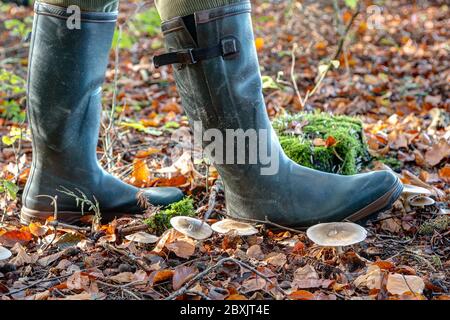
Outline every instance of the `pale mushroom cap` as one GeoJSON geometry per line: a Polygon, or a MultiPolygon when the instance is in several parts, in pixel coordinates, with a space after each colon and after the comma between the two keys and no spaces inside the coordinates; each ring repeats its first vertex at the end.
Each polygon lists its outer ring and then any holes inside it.
{"type": "Polygon", "coordinates": [[[182,216],[176,216],[171,219],[170,222],[174,229],[184,234],[185,235],[198,240],[202,240],[206,239],[210,237],[213,231],[209,225],[201,220],[190,217],[182,216]]]}
{"type": "Polygon", "coordinates": [[[145,244],[150,244],[155,243],[158,241],[159,237],[152,235],[148,233],[144,232],[141,231],[136,233],[125,236],[126,239],[135,242],[145,244]]]}
{"type": "Polygon", "coordinates": [[[0,261],[3,260],[5,260],[11,257],[12,255],[11,251],[1,246],[0,247],[0,261]]]}
{"type": "Polygon", "coordinates": [[[258,233],[258,230],[251,225],[247,223],[237,221],[230,219],[224,219],[215,223],[211,226],[213,230],[219,233],[225,234],[231,231],[231,230],[235,230],[239,236],[248,236],[253,235],[258,233]]]}
{"type": "Polygon", "coordinates": [[[432,193],[431,191],[425,188],[412,185],[404,184],[403,187],[404,187],[402,193],[402,194],[407,195],[431,195],[432,193]]]}
{"type": "Polygon", "coordinates": [[[429,206],[435,204],[435,200],[432,199],[432,198],[424,196],[418,196],[408,199],[409,204],[412,206],[422,207],[423,206],[429,206]]]}
{"type": "Polygon", "coordinates": [[[365,240],[367,236],[367,232],[364,228],[357,224],[348,222],[334,222],[332,223],[324,223],[315,225],[311,227],[307,230],[307,235],[310,240],[317,244],[321,246],[334,247],[346,246],[354,244],[361,242],[365,240]]]}

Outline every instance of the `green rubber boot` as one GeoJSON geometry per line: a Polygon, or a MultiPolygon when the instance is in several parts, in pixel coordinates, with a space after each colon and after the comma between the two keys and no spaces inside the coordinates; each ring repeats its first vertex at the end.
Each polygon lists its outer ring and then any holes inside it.
{"type": "MultiPolygon", "coordinates": [[[[33,157],[30,175],[23,194],[22,222],[27,224],[32,220],[44,221],[53,214],[53,207],[48,199],[40,196],[57,196],[58,219],[67,223],[77,223],[82,216],[80,207],[72,196],[60,191],[65,189],[77,193],[82,192],[93,202],[98,201],[103,223],[124,214],[141,214],[144,210],[138,203],[139,189],[120,181],[101,168],[98,162],[96,152],[99,132],[101,108],[101,89],[108,62],[108,57],[118,12],[81,12],[81,29],[71,29],[66,26],[68,15],[66,8],[35,2],[35,14],[30,51],[28,85],[28,113],[33,141],[33,157]]],[[[151,204],[164,206],[181,199],[183,195],[178,188],[150,188],[143,193],[151,204]]]]}
{"type": "MultiPolygon", "coordinates": [[[[176,17],[163,23],[162,28],[169,53],[154,58],[155,67],[174,63],[174,75],[183,106],[193,125],[200,123],[208,138],[222,136],[223,146],[216,148],[211,157],[224,183],[227,210],[230,215],[237,218],[246,218],[271,221],[285,226],[306,227],[317,223],[347,220],[360,221],[392,205],[402,191],[402,184],[392,172],[380,171],[350,176],[344,176],[326,173],[300,166],[286,157],[271,126],[267,113],[262,93],[262,84],[252,28],[250,2],[244,1],[240,3],[197,12],[190,16],[176,17]],[[229,139],[229,133],[240,129],[248,135],[244,138],[252,137],[251,132],[263,133],[252,140],[247,138],[241,145],[234,139],[229,139]],[[242,151],[246,153],[244,162],[235,157],[242,151]],[[254,152],[256,143],[259,152],[254,152]],[[266,148],[268,153],[259,153],[266,148]],[[223,161],[228,158],[235,161],[223,161]]],[[[204,143],[207,149],[212,144],[204,143]]]]}

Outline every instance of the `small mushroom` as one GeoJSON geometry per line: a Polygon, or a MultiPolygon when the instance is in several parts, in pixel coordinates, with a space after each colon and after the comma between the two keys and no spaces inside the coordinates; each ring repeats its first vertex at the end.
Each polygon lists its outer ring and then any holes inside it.
{"type": "Polygon", "coordinates": [[[208,224],[201,220],[190,217],[182,216],[176,216],[171,219],[170,222],[174,229],[182,233],[187,236],[188,236],[197,240],[202,240],[206,239],[210,237],[212,233],[212,229],[208,224]]]}
{"type": "Polygon", "coordinates": [[[435,200],[429,197],[425,196],[413,196],[409,198],[408,197],[408,201],[409,205],[416,207],[424,208],[425,206],[429,206],[435,204],[435,200]]]}
{"type": "Polygon", "coordinates": [[[320,246],[329,247],[335,247],[339,253],[342,253],[342,247],[347,246],[361,242],[365,240],[367,236],[367,232],[364,228],[357,224],[348,222],[334,222],[330,223],[321,223],[308,228],[307,233],[308,238],[316,244],[320,246]]]}
{"type": "Polygon", "coordinates": [[[230,219],[224,219],[215,223],[211,226],[213,230],[219,233],[224,234],[225,234],[231,231],[231,230],[235,230],[238,235],[241,236],[248,236],[253,235],[258,233],[258,230],[251,225],[247,223],[237,221],[230,219]]]}
{"type": "Polygon", "coordinates": [[[159,238],[159,237],[150,234],[142,231],[140,232],[136,232],[136,233],[125,236],[125,237],[127,240],[143,244],[152,244],[157,242],[159,238]]]}
{"type": "Polygon", "coordinates": [[[0,261],[3,260],[5,260],[11,257],[12,255],[11,251],[1,246],[0,247],[0,261]]]}
{"type": "Polygon", "coordinates": [[[410,205],[409,199],[412,197],[423,195],[421,196],[429,196],[432,194],[431,191],[425,188],[417,186],[405,184],[403,186],[403,191],[401,197],[403,201],[407,212],[411,210],[410,205]]]}

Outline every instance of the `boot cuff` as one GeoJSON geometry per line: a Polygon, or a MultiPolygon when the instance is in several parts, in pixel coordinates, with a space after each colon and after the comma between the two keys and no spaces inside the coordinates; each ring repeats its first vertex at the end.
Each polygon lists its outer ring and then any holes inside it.
{"type": "MultiPolygon", "coordinates": [[[[36,14],[50,16],[66,20],[76,14],[72,11],[68,11],[68,8],[45,3],[36,1],[34,6],[34,10],[36,14]]],[[[117,21],[118,12],[92,12],[80,11],[80,17],[81,21],[94,22],[113,22],[117,21]]]]}

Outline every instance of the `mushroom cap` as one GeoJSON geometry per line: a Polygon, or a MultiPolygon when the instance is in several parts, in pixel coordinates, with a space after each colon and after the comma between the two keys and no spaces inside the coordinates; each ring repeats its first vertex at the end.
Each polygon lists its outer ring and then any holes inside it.
{"type": "Polygon", "coordinates": [[[142,231],[140,232],[138,232],[125,236],[126,239],[135,242],[145,244],[150,244],[155,243],[158,241],[159,237],[150,234],[142,231]]]}
{"type": "Polygon", "coordinates": [[[413,197],[408,199],[408,203],[412,206],[421,207],[425,206],[429,206],[435,204],[435,200],[429,197],[425,196],[415,196],[413,197]]]}
{"type": "Polygon", "coordinates": [[[405,184],[404,183],[403,188],[404,186],[402,194],[409,196],[410,195],[431,195],[432,193],[431,191],[425,188],[417,186],[405,184]]]}
{"type": "Polygon", "coordinates": [[[1,246],[0,247],[0,261],[3,260],[5,260],[11,257],[12,255],[11,251],[1,246]]]}
{"type": "Polygon", "coordinates": [[[230,219],[224,219],[215,223],[211,226],[213,230],[219,233],[225,234],[231,231],[231,230],[235,230],[239,236],[248,236],[253,235],[258,233],[258,230],[255,228],[250,224],[230,219]]]}
{"type": "Polygon", "coordinates": [[[201,220],[195,218],[184,216],[177,216],[172,218],[171,218],[170,222],[174,229],[182,233],[187,236],[188,236],[197,240],[202,240],[206,239],[210,237],[212,233],[212,229],[208,224],[201,220]]]}
{"type": "Polygon", "coordinates": [[[323,223],[315,225],[307,229],[307,235],[309,239],[318,245],[322,246],[335,247],[346,246],[354,244],[361,242],[365,240],[367,236],[367,232],[364,228],[357,224],[348,222],[334,222],[330,223],[323,223]]]}

